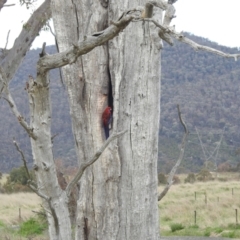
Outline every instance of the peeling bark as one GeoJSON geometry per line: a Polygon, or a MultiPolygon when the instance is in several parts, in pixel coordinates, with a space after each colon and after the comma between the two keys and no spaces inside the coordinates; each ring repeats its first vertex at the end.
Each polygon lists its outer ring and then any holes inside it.
{"type": "MultiPolygon", "coordinates": [[[[115,141],[93,166],[86,170],[79,183],[80,187],[78,205],[78,212],[75,239],[149,239],[153,240],[159,238],[159,229],[157,199],[157,141],[158,133],[160,96],[159,63],[160,40],[157,35],[157,28],[152,24],[139,22],[133,24],[116,38],[108,43],[108,52],[101,46],[76,60],[72,58],[68,48],[74,53],[72,43],[79,47],[84,44],[82,49],[87,50],[86,46],[94,42],[99,43],[116,36],[116,31],[120,32],[121,23],[115,22],[102,32],[95,34],[91,38],[92,33],[101,30],[99,23],[104,23],[104,19],[107,10],[101,6],[100,1],[95,1],[90,6],[89,1],[75,1],[69,3],[56,0],[51,2],[57,39],[59,44],[60,54],[66,56],[66,62],[72,61],[72,65],[64,66],[63,71],[64,80],[68,90],[74,137],[76,142],[76,149],[80,165],[84,163],[89,157],[105,140],[101,123],[101,115],[107,104],[107,96],[102,91],[102,85],[106,84],[106,79],[111,78],[113,87],[114,109],[113,131],[129,130],[128,134],[121,140],[115,141]],[[72,11],[77,5],[77,17],[72,11]]],[[[115,20],[130,22],[134,18],[125,16],[118,18],[122,13],[118,10],[122,8],[129,9],[125,2],[123,6],[118,3],[108,2],[108,22],[115,20]]],[[[133,7],[137,6],[137,2],[130,2],[133,7]]],[[[90,50],[97,45],[92,45],[88,46],[90,50]]],[[[159,20],[161,15],[155,13],[159,20]]]]}

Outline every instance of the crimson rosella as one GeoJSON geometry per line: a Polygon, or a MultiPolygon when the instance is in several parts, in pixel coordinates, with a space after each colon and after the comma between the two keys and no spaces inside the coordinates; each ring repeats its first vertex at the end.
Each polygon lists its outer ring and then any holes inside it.
{"type": "Polygon", "coordinates": [[[105,132],[106,140],[109,136],[109,124],[111,123],[112,119],[112,108],[108,106],[104,111],[102,115],[102,119],[104,131],[105,132]]]}

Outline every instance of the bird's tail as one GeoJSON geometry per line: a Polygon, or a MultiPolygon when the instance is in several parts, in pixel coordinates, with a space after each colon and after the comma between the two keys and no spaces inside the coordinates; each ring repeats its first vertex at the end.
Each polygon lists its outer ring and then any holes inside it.
{"type": "Polygon", "coordinates": [[[106,138],[107,140],[109,136],[109,126],[104,126],[104,130],[106,138]]]}

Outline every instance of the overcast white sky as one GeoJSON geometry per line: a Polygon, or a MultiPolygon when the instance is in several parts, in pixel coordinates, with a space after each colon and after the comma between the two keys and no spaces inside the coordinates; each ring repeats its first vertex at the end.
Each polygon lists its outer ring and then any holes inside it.
{"type": "MultiPolygon", "coordinates": [[[[180,0],[175,4],[177,17],[173,20],[172,24],[175,25],[177,31],[187,31],[195,35],[207,38],[222,45],[233,47],[240,47],[240,0],[180,0]]],[[[19,0],[8,0],[8,3],[16,3],[16,6],[3,8],[0,13],[0,47],[4,47],[6,42],[6,38],[8,30],[11,30],[8,47],[11,47],[15,38],[19,33],[23,24],[31,13],[31,9],[27,11],[25,7],[19,7],[19,0]]],[[[42,32],[38,38],[35,41],[32,48],[41,47],[43,42],[46,41],[48,45],[54,44],[54,40],[50,33],[42,32]]],[[[38,0],[37,3],[40,4],[43,0],[38,0]]]]}

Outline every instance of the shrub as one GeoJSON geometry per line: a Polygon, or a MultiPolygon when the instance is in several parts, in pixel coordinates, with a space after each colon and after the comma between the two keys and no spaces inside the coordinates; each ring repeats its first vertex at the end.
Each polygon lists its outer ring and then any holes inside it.
{"type": "Polygon", "coordinates": [[[184,226],[180,223],[174,223],[170,225],[171,231],[173,232],[178,231],[184,229],[184,226]]]}
{"type": "MultiPolygon", "coordinates": [[[[4,192],[9,193],[16,192],[20,192],[31,191],[29,187],[27,185],[29,178],[27,174],[26,170],[23,166],[21,167],[12,169],[7,179],[6,183],[4,183],[2,187],[4,192]]],[[[34,175],[33,171],[30,171],[30,175],[31,179],[34,179],[34,175]]]]}
{"type": "Polygon", "coordinates": [[[167,179],[164,173],[159,173],[158,176],[158,183],[161,184],[166,184],[167,183],[167,179]]]}
{"type": "Polygon", "coordinates": [[[231,164],[229,162],[225,162],[220,164],[219,164],[218,168],[218,172],[227,172],[231,170],[232,168],[231,164]]]}
{"type": "Polygon", "coordinates": [[[236,236],[234,235],[236,235],[234,231],[230,231],[228,232],[224,232],[220,235],[223,237],[226,238],[235,238],[236,236]]]}
{"type": "Polygon", "coordinates": [[[173,177],[173,184],[180,184],[181,182],[179,177],[175,175],[173,177]]]}
{"type": "Polygon", "coordinates": [[[213,178],[211,174],[207,168],[202,168],[204,169],[200,169],[202,170],[198,173],[197,178],[199,181],[208,181],[213,180],[213,178]]]}
{"type": "Polygon", "coordinates": [[[196,180],[195,174],[193,173],[189,173],[187,177],[188,178],[185,178],[184,182],[187,183],[194,183],[196,180]]]}

